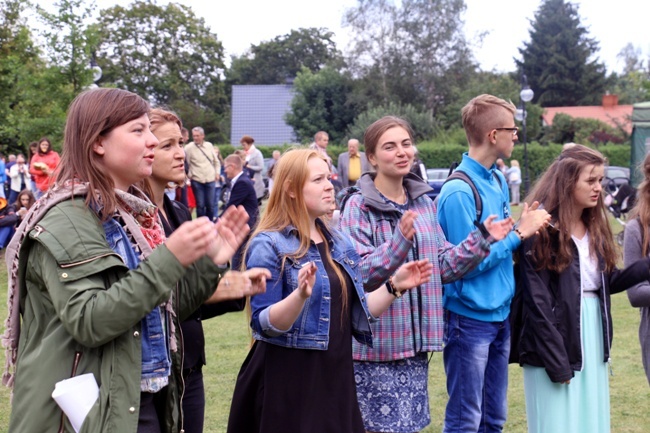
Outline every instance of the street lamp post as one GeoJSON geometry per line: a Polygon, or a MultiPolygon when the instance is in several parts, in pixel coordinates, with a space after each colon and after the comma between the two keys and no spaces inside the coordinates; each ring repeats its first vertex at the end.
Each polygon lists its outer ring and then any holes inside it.
{"type": "Polygon", "coordinates": [[[103,71],[96,61],[95,53],[93,52],[91,55],[90,65],[89,65],[91,70],[93,74],[93,83],[88,87],[91,88],[96,88],[98,87],[97,82],[101,79],[103,71]]]}
{"type": "Polygon", "coordinates": [[[516,119],[522,122],[522,130],[524,150],[524,186],[526,194],[528,194],[530,190],[529,166],[528,161],[527,140],[526,119],[527,115],[526,108],[526,102],[530,102],[534,98],[534,93],[528,84],[526,75],[522,73],[520,97],[521,103],[520,108],[517,109],[515,116],[516,119]]]}

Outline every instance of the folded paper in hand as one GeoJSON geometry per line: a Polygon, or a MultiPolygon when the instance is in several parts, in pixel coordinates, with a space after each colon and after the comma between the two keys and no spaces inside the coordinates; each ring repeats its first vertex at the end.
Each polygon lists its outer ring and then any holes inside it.
{"type": "Polygon", "coordinates": [[[56,382],[52,397],[63,411],[69,420],[76,432],[78,433],[86,417],[99,395],[99,388],[92,372],[56,382]]]}

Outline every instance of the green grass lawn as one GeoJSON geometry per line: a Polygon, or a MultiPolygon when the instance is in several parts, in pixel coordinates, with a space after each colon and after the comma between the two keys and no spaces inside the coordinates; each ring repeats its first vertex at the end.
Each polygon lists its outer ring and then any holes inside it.
{"type": "MultiPolygon", "coordinates": [[[[619,294],[612,297],[612,314],[614,321],[615,336],[612,351],[613,374],[610,378],[611,399],[612,431],[618,433],[635,433],[650,432],[650,418],[647,414],[650,403],[650,389],[643,370],[637,333],[639,321],[639,311],[630,306],[625,294],[619,294]]],[[[247,353],[250,339],[245,313],[231,313],[204,322],[206,337],[206,353],[208,364],[204,369],[206,388],[206,432],[225,432],[231,398],[237,373],[247,353]]],[[[440,432],[446,400],[445,380],[441,353],[435,353],[432,358],[429,379],[429,383],[432,423],[424,432],[440,432]]],[[[526,425],[522,375],[520,366],[512,365],[510,369],[509,415],[505,431],[512,432],[526,432],[526,425]]],[[[9,390],[0,386],[0,431],[7,431],[10,409],[9,390]]],[[[0,255],[2,262],[0,269],[0,318],[6,318],[6,269],[4,265],[4,256],[0,255]]],[[[613,222],[614,231],[620,231],[620,224],[613,222]]],[[[0,358],[4,366],[4,350],[0,358]]]]}

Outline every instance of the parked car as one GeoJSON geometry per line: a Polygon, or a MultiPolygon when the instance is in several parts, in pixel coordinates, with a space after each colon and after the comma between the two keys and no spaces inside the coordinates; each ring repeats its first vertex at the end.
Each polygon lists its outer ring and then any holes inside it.
{"type": "Polygon", "coordinates": [[[623,184],[629,184],[630,180],[630,169],[626,167],[614,166],[607,166],[605,169],[605,176],[602,182],[603,187],[606,193],[611,194],[615,193],[623,184]]]}
{"type": "Polygon", "coordinates": [[[433,190],[426,194],[433,200],[438,196],[443,185],[448,176],[449,172],[449,168],[430,168],[426,170],[428,180],[428,184],[433,190]]]}

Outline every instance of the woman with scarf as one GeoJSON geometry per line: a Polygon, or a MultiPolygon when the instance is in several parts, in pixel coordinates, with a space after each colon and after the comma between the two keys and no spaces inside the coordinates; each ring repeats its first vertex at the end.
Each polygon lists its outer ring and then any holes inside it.
{"type": "Polygon", "coordinates": [[[103,88],[83,92],[71,103],[67,118],[61,168],[52,187],[29,211],[9,246],[6,258],[9,270],[9,312],[4,339],[7,350],[7,367],[2,381],[14,388],[9,431],[41,431],[82,432],[113,431],[139,433],[178,432],[178,388],[175,379],[178,323],[212,295],[225,269],[220,265],[227,262],[248,232],[245,212],[233,208],[216,225],[204,218],[183,224],[168,239],[162,229],[156,208],[135,185],[151,175],[157,138],[150,131],[149,106],[141,97],[123,90],[103,88]],[[87,373],[98,386],[98,394],[80,426],[74,426],[52,397],[57,382],[87,373]]]}
{"type": "MultiPolygon", "coordinates": [[[[180,429],[187,433],[203,433],[205,401],[202,367],[206,364],[204,331],[200,321],[232,311],[238,311],[244,309],[244,298],[264,291],[266,277],[270,277],[270,272],[264,269],[256,268],[243,272],[230,270],[224,274],[214,295],[181,323],[182,349],[178,351],[182,388],[180,393],[182,410],[180,429]]],[[[145,191],[157,207],[166,236],[169,236],[185,222],[192,219],[189,209],[180,202],[172,200],[165,194],[165,190],[170,183],[183,184],[186,177],[184,169],[185,154],[181,141],[181,121],[174,113],[160,109],[152,109],[149,114],[152,132],[158,140],[158,144],[154,147],[154,161],[151,175],[145,182],[145,191]]]]}

